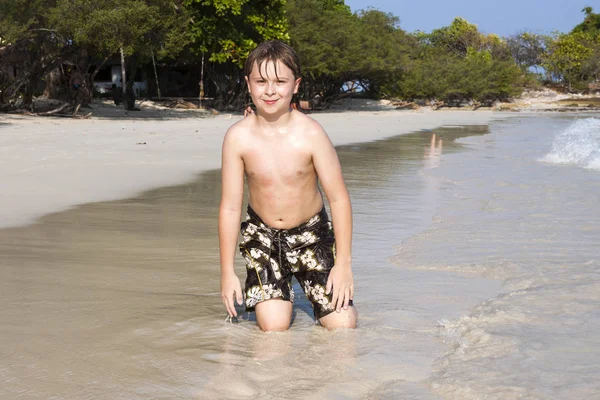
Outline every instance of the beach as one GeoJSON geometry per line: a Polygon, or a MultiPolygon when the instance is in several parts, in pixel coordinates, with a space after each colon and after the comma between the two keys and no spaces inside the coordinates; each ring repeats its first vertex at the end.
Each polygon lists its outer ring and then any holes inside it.
{"type": "MultiPolygon", "coordinates": [[[[288,332],[264,334],[255,325],[253,314],[243,312],[238,323],[226,323],[219,293],[217,214],[220,192],[220,147],[225,130],[242,116],[232,115],[134,119],[114,118],[75,120],[0,116],[0,228],[0,320],[0,399],[86,398],[101,399],[195,398],[468,399],[589,399],[600,394],[599,335],[600,320],[599,217],[595,210],[600,199],[600,115],[591,113],[503,113],[488,111],[386,111],[313,113],[336,145],[353,205],[355,226],[353,262],[360,322],[357,330],[329,332],[313,324],[311,307],[302,294],[297,297],[292,327],[288,332]]],[[[235,271],[244,277],[243,264],[238,257],[235,271]]]]}
{"type": "MultiPolygon", "coordinates": [[[[2,196],[0,200],[0,228],[34,222],[40,216],[84,203],[111,200],[127,197],[148,189],[190,181],[199,172],[219,168],[222,139],[227,129],[243,116],[230,114],[211,117],[203,113],[150,113],[148,117],[136,113],[130,118],[122,112],[118,114],[110,113],[105,117],[83,120],[21,117],[8,115],[0,116],[0,139],[2,196]]],[[[369,141],[423,129],[430,129],[445,125],[460,125],[466,121],[471,124],[483,124],[503,114],[467,111],[436,113],[392,113],[378,112],[314,114],[315,118],[322,123],[335,145],[369,141]]]]}

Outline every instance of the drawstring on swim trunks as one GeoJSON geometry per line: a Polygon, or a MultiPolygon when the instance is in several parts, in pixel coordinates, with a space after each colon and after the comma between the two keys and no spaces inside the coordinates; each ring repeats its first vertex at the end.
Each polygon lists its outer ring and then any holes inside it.
{"type": "Polygon", "coordinates": [[[272,229],[268,229],[269,230],[267,230],[270,241],[269,252],[268,258],[270,264],[271,263],[272,255],[273,248],[275,244],[275,237],[277,237],[278,249],[278,267],[281,268],[282,263],[281,252],[282,248],[281,241],[281,230],[275,230],[274,234],[272,229]]]}
{"type": "Polygon", "coordinates": [[[278,246],[279,250],[278,261],[278,265],[281,271],[282,266],[281,251],[282,247],[281,240],[281,231],[278,231],[278,246]]]}
{"type": "Polygon", "coordinates": [[[281,268],[282,264],[281,252],[282,248],[281,239],[281,230],[275,230],[275,233],[273,233],[273,230],[269,229],[268,231],[269,235],[268,235],[270,240],[269,253],[268,260],[269,258],[269,263],[271,263],[273,247],[275,246],[275,236],[277,236],[278,252],[278,268],[282,269],[281,268]]]}

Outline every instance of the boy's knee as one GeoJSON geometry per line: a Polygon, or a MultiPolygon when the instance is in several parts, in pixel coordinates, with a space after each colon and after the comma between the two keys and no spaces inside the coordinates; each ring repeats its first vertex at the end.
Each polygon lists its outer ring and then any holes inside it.
{"type": "Polygon", "coordinates": [[[265,332],[282,332],[288,330],[290,326],[290,322],[288,321],[276,321],[270,320],[272,321],[260,321],[259,320],[258,325],[261,330],[265,332]]]}
{"type": "Polygon", "coordinates": [[[340,329],[353,329],[357,327],[358,315],[355,307],[350,307],[346,310],[342,309],[339,313],[335,311],[321,318],[319,321],[322,326],[329,330],[340,329]]]}
{"type": "Polygon", "coordinates": [[[292,302],[276,298],[259,303],[256,307],[256,317],[259,328],[264,331],[275,331],[280,332],[289,329],[291,321],[292,311],[292,302]]]}

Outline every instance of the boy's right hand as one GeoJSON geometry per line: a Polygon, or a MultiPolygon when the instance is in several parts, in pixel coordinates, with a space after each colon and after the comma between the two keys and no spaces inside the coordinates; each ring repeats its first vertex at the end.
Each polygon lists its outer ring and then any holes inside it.
{"type": "Polygon", "coordinates": [[[241,284],[239,279],[235,273],[231,272],[222,274],[221,279],[221,294],[222,300],[230,317],[237,317],[237,313],[235,308],[234,299],[241,305],[243,304],[243,298],[242,293],[241,284]]]}

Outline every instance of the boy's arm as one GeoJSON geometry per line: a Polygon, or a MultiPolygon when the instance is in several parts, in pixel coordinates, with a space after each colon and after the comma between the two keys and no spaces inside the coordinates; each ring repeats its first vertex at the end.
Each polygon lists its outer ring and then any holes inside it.
{"type": "Polygon", "coordinates": [[[242,291],[240,282],[234,271],[234,260],[240,220],[243,196],[243,181],[244,165],[239,150],[238,139],[234,128],[230,128],[225,137],[222,150],[222,194],[219,212],[219,221],[218,225],[219,235],[221,278],[221,293],[222,299],[230,316],[237,316],[234,303],[234,297],[240,305],[243,301],[242,291]]]}
{"type": "Polygon", "coordinates": [[[311,142],[313,146],[313,163],[319,179],[325,191],[331,210],[335,236],[336,250],[335,264],[328,279],[326,291],[328,294],[333,289],[332,303],[338,312],[342,307],[347,308],[354,295],[354,285],[351,267],[352,223],[352,209],[350,199],[343,178],[341,168],[337,154],[329,138],[321,127],[315,122],[315,132],[311,134],[311,142]]]}

